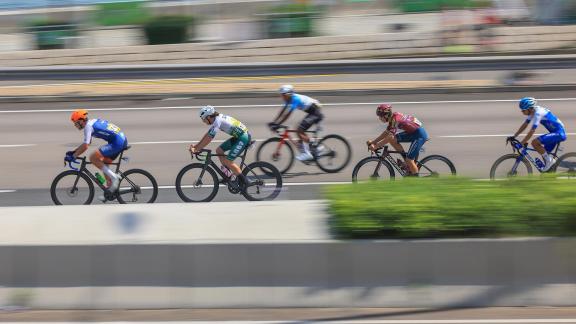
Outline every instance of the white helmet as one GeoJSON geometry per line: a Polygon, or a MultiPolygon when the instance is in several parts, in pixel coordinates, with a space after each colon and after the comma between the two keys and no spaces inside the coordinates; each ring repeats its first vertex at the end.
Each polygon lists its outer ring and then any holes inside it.
{"type": "Polygon", "coordinates": [[[212,106],[208,106],[205,106],[200,109],[199,116],[202,120],[204,120],[209,116],[213,115],[215,112],[215,108],[212,106]]]}
{"type": "Polygon", "coordinates": [[[282,85],[284,86],[280,87],[279,92],[282,94],[290,94],[294,92],[294,87],[291,85],[282,85]]]}

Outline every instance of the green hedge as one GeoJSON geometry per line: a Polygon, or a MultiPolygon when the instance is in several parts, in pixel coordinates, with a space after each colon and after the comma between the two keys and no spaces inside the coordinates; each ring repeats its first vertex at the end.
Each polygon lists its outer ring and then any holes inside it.
{"type": "Polygon", "coordinates": [[[397,6],[404,12],[422,12],[439,11],[443,9],[455,9],[478,8],[488,7],[491,6],[491,2],[486,0],[397,0],[397,6]]]}
{"type": "Polygon", "coordinates": [[[529,236],[566,236],[576,234],[576,187],[574,181],[543,178],[521,179],[510,181],[477,181],[459,178],[421,179],[416,178],[389,182],[372,182],[326,187],[325,194],[329,201],[329,210],[333,216],[331,223],[334,233],[340,238],[431,238],[529,236]]]}
{"type": "Polygon", "coordinates": [[[61,49],[66,47],[66,38],[78,36],[78,29],[76,24],[66,21],[44,20],[36,20],[27,23],[26,27],[26,31],[34,34],[36,49],[61,49]]]}
{"type": "Polygon", "coordinates": [[[146,22],[150,16],[149,10],[145,6],[145,1],[138,0],[136,1],[116,2],[104,3],[98,4],[94,19],[95,18],[98,25],[107,26],[134,25],[140,25],[146,22]]]}
{"type": "Polygon", "coordinates": [[[160,16],[149,20],[143,27],[149,45],[162,44],[172,44],[189,42],[188,39],[195,36],[190,34],[190,27],[194,25],[194,18],[190,16],[160,16]]]}
{"type": "Polygon", "coordinates": [[[314,33],[314,20],[319,14],[319,8],[315,6],[303,4],[288,4],[271,8],[268,12],[262,15],[265,19],[265,26],[268,37],[273,38],[304,37],[312,36],[314,33]]]}

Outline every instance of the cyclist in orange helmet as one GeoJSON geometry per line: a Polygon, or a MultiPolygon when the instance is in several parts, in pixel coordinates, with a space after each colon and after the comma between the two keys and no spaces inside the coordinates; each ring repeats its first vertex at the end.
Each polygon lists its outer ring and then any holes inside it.
{"type": "Polygon", "coordinates": [[[84,142],[73,151],[67,151],[65,160],[69,162],[73,161],[79,156],[83,154],[91,143],[93,137],[99,138],[104,140],[108,143],[92,153],[89,158],[92,163],[103,172],[109,185],[108,189],[112,192],[116,191],[119,185],[120,177],[109,168],[108,164],[112,163],[124,149],[129,145],[126,137],[119,127],[103,119],[88,119],[88,111],[83,109],[77,109],[71,115],[71,120],[76,128],[84,131],[84,142]]]}

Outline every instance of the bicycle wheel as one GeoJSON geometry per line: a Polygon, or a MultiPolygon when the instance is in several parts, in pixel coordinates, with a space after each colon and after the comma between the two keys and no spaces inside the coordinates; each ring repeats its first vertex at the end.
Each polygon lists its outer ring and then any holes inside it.
{"type": "Polygon", "coordinates": [[[323,137],[318,143],[314,152],[315,162],[321,170],[327,173],[335,173],[340,171],[348,165],[351,159],[351,149],[350,145],[344,137],[333,134],[323,137]]]}
{"type": "Polygon", "coordinates": [[[388,161],[381,159],[377,157],[367,157],[358,162],[354,168],[352,174],[352,181],[354,182],[376,180],[395,180],[395,173],[393,168],[388,161]]]}
{"type": "Polygon", "coordinates": [[[456,169],[452,162],[448,158],[438,155],[430,155],[419,161],[417,165],[419,170],[418,175],[420,177],[432,177],[456,175],[456,169]]]}
{"type": "Polygon", "coordinates": [[[57,205],[90,205],[94,197],[94,186],[90,178],[86,174],[71,170],[68,170],[61,173],[53,180],[50,190],[52,201],[57,205]]]}
{"type": "Polygon", "coordinates": [[[267,162],[262,161],[259,161],[248,164],[242,171],[248,182],[245,186],[244,190],[242,190],[242,195],[247,199],[251,201],[272,200],[276,198],[280,194],[282,187],[282,176],[279,170],[273,165],[267,162]]]}
{"type": "Polygon", "coordinates": [[[122,173],[123,176],[120,182],[117,198],[118,202],[122,204],[131,203],[154,203],[158,194],[158,186],[154,177],[147,171],[139,169],[132,169],[122,173]]]}
{"type": "Polygon", "coordinates": [[[567,153],[559,157],[554,167],[554,172],[556,172],[556,177],[562,179],[572,179],[576,178],[576,153],[567,153]]]}
{"type": "Polygon", "coordinates": [[[207,167],[204,171],[204,164],[200,163],[192,163],[181,170],[177,176],[176,181],[176,191],[181,199],[186,202],[208,202],[214,199],[219,189],[219,182],[216,172],[211,167],[207,167]]]}
{"type": "Polygon", "coordinates": [[[496,160],[496,162],[491,166],[490,177],[492,180],[508,178],[519,176],[527,176],[532,174],[532,167],[527,159],[523,157],[519,158],[517,154],[507,154],[496,160]]]}
{"type": "Polygon", "coordinates": [[[292,166],[294,162],[294,151],[292,147],[289,143],[280,144],[282,138],[275,137],[267,140],[261,144],[257,150],[256,155],[256,161],[262,161],[267,162],[273,165],[283,174],[287,172],[292,166]]]}

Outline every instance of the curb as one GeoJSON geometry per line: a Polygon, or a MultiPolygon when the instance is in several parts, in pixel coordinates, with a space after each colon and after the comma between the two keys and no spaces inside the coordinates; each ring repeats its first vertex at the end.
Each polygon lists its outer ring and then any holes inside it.
{"type": "MultiPolygon", "coordinates": [[[[140,94],[104,95],[95,95],[31,96],[0,97],[0,103],[32,103],[90,101],[143,101],[162,100],[173,98],[219,99],[234,98],[274,98],[277,96],[275,92],[247,91],[245,92],[203,93],[155,94],[144,95],[140,94]]],[[[562,85],[534,85],[512,86],[478,87],[452,88],[429,88],[407,89],[373,89],[343,90],[335,91],[327,90],[307,91],[307,93],[319,96],[347,96],[354,95],[358,96],[381,95],[404,95],[427,94],[451,94],[474,93],[513,92],[538,91],[567,91],[576,90],[576,84],[562,85]]]]}

